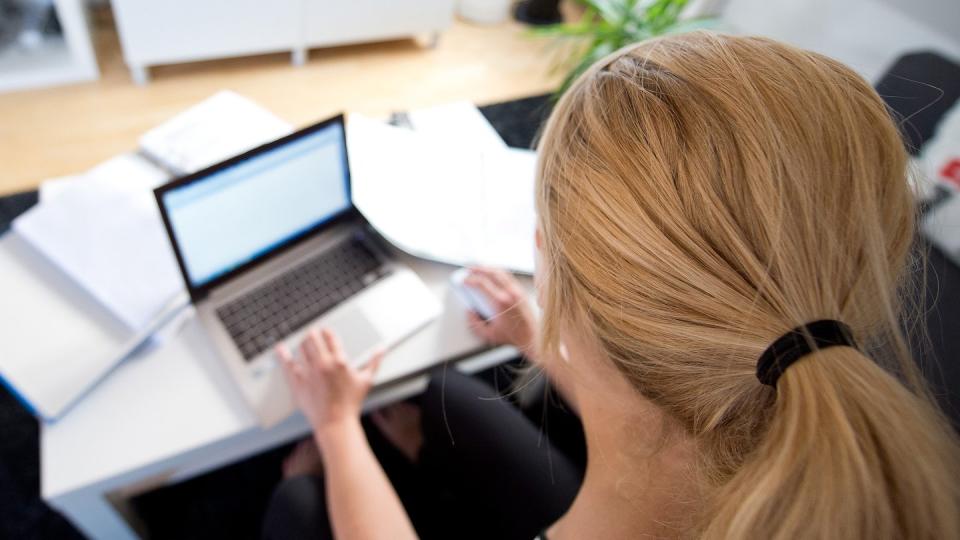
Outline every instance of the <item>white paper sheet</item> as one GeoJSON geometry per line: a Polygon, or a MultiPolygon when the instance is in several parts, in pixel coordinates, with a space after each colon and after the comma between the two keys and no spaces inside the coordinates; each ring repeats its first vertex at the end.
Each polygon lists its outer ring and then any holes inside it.
{"type": "Polygon", "coordinates": [[[169,299],[183,289],[183,284],[151,190],[168,178],[166,173],[136,155],[124,155],[110,160],[63,187],[54,197],[34,207],[14,221],[13,230],[103,305],[131,330],[141,329],[169,299]]]}
{"type": "Polygon", "coordinates": [[[482,170],[484,191],[483,202],[483,223],[480,261],[487,266],[506,268],[529,274],[533,274],[535,261],[535,240],[536,219],[534,197],[534,180],[536,172],[536,155],[532,150],[508,149],[501,152],[487,152],[482,154],[483,160],[482,170]]]}
{"type": "Polygon", "coordinates": [[[406,114],[414,130],[420,134],[451,142],[464,149],[471,150],[491,151],[506,150],[507,145],[474,104],[464,101],[413,110],[406,114]]]}
{"type": "Polygon", "coordinates": [[[351,115],[347,130],[354,203],[381,234],[400,248],[414,255],[456,265],[480,264],[507,268],[519,272],[532,273],[534,262],[534,211],[532,194],[536,154],[529,151],[509,149],[489,150],[469,150],[407,129],[394,127],[357,115],[351,115]]]}
{"type": "Polygon", "coordinates": [[[176,174],[186,174],[194,172],[292,132],[292,126],[255,102],[231,91],[221,91],[144,134],[139,141],[143,152],[176,174]]]}
{"type": "Polygon", "coordinates": [[[55,197],[69,185],[82,177],[82,175],[68,175],[49,179],[42,182],[39,187],[39,202],[42,203],[50,200],[55,197]]]}

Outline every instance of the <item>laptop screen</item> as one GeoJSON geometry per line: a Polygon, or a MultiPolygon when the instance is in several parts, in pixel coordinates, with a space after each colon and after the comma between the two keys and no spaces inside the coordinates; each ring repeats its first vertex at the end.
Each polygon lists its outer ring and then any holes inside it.
{"type": "Polygon", "coordinates": [[[267,147],[262,151],[253,151],[249,157],[216,166],[181,185],[158,192],[170,231],[179,251],[183,268],[192,289],[200,288],[233,270],[265,255],[350,208],[349,175],[342,118],[267,147]]]}

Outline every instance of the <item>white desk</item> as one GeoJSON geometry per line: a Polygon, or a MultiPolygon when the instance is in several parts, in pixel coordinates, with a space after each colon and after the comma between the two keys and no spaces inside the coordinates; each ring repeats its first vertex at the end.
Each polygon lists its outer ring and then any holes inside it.
{"type": "MultiPolygon", "coordinates": [[[[126,499],[136,493],[168,483],[184,480],[307,434],[310,428],[299,414],[268,430],[259,428],[192,316],[170,340],[125,362],[59,422],[41,426],[41,490],[43,498],[91,538],[135,538],[137,525],[125,508],[126,499]]],[[[466,327],[464,310],[448,290],[447,278],[453,267],[403,257],[447,306],[440,318],[395,348],[386,358],[377,379],[381,382],[368,399],[367,409],[423,391],[427,380],[421,373],[446,359],[467,358],[456,367],[472,372],[513,357],[517,352],[505,347],[485,351],[466,327]]],[[[4,340],[36,340],[42,334],[54,343],[64,335],[79,340],[103,314],[100,308],[36,256],[13,232],[0,237],[0,274],[15,284],[3,286],[4,301],[0,308],[0,321],[13,322],[19,330],[4,340]]],[[[69,362],[71,345],[62,343],[64,362],[69,362]]],[[[22,341],[8,350],[24,350],[22,341]]],[[[52,350],[49,342],[40,347],[52,350]]]]}

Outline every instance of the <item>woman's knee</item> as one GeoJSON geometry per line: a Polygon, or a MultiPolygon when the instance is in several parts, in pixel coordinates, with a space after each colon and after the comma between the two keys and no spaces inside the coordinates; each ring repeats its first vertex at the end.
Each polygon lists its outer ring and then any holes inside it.
{"type": "Polygon", "coordinates": [[[263,536],[264,540],[278,540],[292,538],[327,539],[332,538],[326,510],[324,486],[322,478],[310,475],[300,475],[283,480],[274,491],[264,518],[263,536]]]}

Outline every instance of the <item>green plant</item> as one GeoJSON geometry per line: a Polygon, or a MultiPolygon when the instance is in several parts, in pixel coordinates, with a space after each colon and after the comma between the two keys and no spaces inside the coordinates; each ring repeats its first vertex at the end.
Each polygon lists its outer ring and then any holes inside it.
{"type": "Polygon", "coordinates": [[[579,21],[546,26],[530,30],[534,36],[555,38],[563,47],[553,69],[567,72],[555,97],[562,95],[577,77],[596,61],[626,45],[660,35],[685,31],[706,26],[711,19],[691,19],[680,21],[680,15],[689,0],[574,0],[585,7],[579,21]]]}

